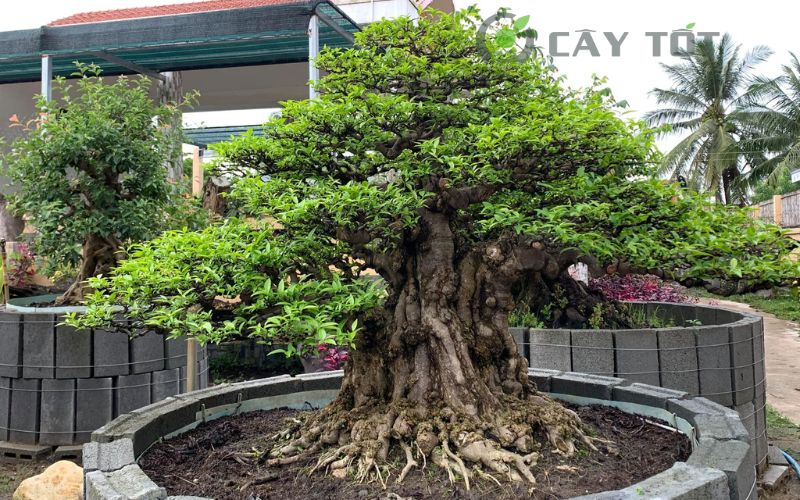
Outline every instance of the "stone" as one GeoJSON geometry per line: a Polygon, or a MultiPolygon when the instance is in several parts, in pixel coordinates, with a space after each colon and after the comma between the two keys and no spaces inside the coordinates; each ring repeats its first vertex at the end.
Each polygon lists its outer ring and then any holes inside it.
{"type": "Polygon", "coordinates": [[[568,394],[572,395],[598,399],[612,399],[613,388],[618,385],[623,384],[626,380],[617,378],[577,373],[564,373],[551,379],[551,392],[558,394],[568,394]]]}
{"type": "Polygon", "coordinates": [[[117,411],[117,415],[123,414],[150,404],[151,388],[151,373],[143,373],[143,374],[123,376],[117,377],[117,386],[115,392],[115,398],[117,411]]]}
{"type": "Polygon", "coordinates": [[[731,359],[728,330],[728,326],[708,326],[694,329],[697,347],[699,386],[699,395],[726,406],[733,406],[731,371],[731,359]]]}
{"type": "Polygon", "coordinates": [[[570,330],[553,330],[531,329],[529,331],[530,346],[529,359],[531,368],[536,368],[558,370],[567,372],[572,371],[572,362],[570,336],[570,330]]]}
{"type": "Polygon", "coordinates": [[[741,441],[722,441],[704,438],[699,440],[699,446],[697,446],[688,460],[687,464],[717,469],[722,471],[727,475],[730,492],[730,499],[735,500],[745,500],[752,497],[750,492],[754,492],[756,478],[755,465],[749,444],[741,441]]]}
{"type": "Polygon", "coordinates": [[[130,343],[131,347],[131,373],[138,374],[163,370],[165,365],[164,362],[165,352],[163,335],[151,331],[143,334],[132,339],[130,343]]]}
{"type": "Polygon", "coordinates": [[[583,373],[607,376],[614,376],[615,364],[613,330],[571,330],[572,360],[572,371],[583,373]]]}
{"type": "Polygon", "coordinates": [[[689,395],[685,392],[637,383],[626,386],[613,386],[613,399],[616,401],[626,402],[666,409],[668,399],[683,399],[689,395]]]}
{"type": "Polygon", "coordinates": [[[91,442],[83,445],[83,466],[85,471],[88,472],[99,470],[103,472],[109,472],[118,470],[128,465],[135,463],[134,449],[132,440],[127,438],[123,438],[106,443],[91,442]]]}
{"type": "MultiPolygon", "coordinates": [[[[71,326],[57,325],[55,334],[56,344],[56,378],[60,379],[81,378],[88,378],[92,376],[92,336],[90,330],[77,330],[71,326]]],[[[59,317],[56,322],[61,323],[65,318],[59,317]]]]}
{"type": "Polygon", "coordinates": [[[741,405],[754,400],[754,369],[753,346],[753,321],[746,319],[737,322],[729,327],[729,340],[731,344],[733,369],[734,404],[741,405]]]}
{"type": "Polygon", "coordinates": [[[22,315],[10,313],[0,312],[0,346],[4,346],[0,350],[0,377],[15,378],[19,378],[23,375],[21,367],[22,361],[21,357],[23,344],[20,319],[22,315]]]}
{"type": "Polygon", "coordinates": [[[35,444],[37,440],[37,430],[39,426],[39,393],[41,380],[35,379],[11,379],[11,401],[9,441],[26,444],[35,444]]]}
{"type": "Polygon", "coordinates": [[[55,316],[51,314],[25,314],[23,320],[23,378],[31,379],[36,378],[55,378],[55,316]]]}
{"type": "Polygon", "coordinates": [[[159,401],[171,396],[177,395],[180,390],[180,368],[174,368],[176,369],[157,371],[152,373],[151,400],[153,402],[159,401]]]}
{"type": "Polygon", "coordinates": [[[13,500],[81,500],[83,496],[83,475],[81,467],[69,461],[59,461],[45,469],[42,473],[24,480],[13,494],[13,500]]]}
{"type": "Polygon", "coordinates": [[[616,363],[616,371],[615,376],[634,382],[652,385],[660,385],[657,334],[652,330],[620,330],[614,332],[616,363]]]}
{"type": "Polygon", "coordinates": [[[129,339],[127,334],[123,332],[116,332],[100,329],[96,329],[93,334],[94,377],[110,377],[122,375],[127,375],[130,373],[129,346],[129,339]]]}
{"type": "Polygon", "coordinates": [[[93,379],[78,379],[76,394],[76,431],[75,436],[76,442],[81,443],[89,441],[92,432],[109,422],[113,417],[113,378],[95,378],[93,379]]]}
{"type": "Polygon", "coordinates": [[[690,328],[666,328],[657,330],[659,349],[661,377],[661,386],[687,392],[691,395],[699,394],[698,364],[695,346],[695,337],[694,330],[690,328]]]}
{"type": "Polygon", "coordinates": [[[41,395],[40,426],[39,443],[49,445],[68,445],[74,443],[75,417],[75,392],[76,384],[74,379],[65,380],[49,379],[43,379],[41,385],[42,391],[41,395]]]}
{"type": "Polygon", "coordinates": [[[514,339],[517,345],[519,354],[528,360],[529,358],[529,349],[528,328],[522,327],[510,327],[509,332],[514,339]]]}

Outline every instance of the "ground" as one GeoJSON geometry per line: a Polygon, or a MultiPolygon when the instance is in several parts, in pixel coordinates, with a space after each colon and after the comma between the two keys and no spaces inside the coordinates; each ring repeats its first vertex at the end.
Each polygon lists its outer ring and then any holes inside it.
{"type": "Polygon", "coordinates": [[[10,463],[0,462],[0,500],[10,500],[13,494],[20,482],[28,477],[41,473],[46,467],[50,465],[50,462],[34,463],[29,462],[19,463],[10,463]]]}

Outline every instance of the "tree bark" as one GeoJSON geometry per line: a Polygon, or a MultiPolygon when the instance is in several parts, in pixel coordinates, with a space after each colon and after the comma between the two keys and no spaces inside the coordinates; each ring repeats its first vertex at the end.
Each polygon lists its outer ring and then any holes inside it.
{"type": "Polygon", "coordinates": [[[82,248],[82,256],[80,266],[75,280],[63,295],[56,300],[56,305],[70,305],[82,303],[88,287],[86,281],[90,278],[102,274],[107,274],[118,262],[121,258],[120,252],[121,244],[115,237],[105,237],[90,233],[85,239],[82,248]]]}
{"type": "MultiPolygon", "coordinates": [[[[163,105],[180,103],[183,99],[182,73],[178,71],[174,72],[165,72],[161,74],[166,78],[163,80],[159,80],[157,86],[157,96],[159,104],[163,105]]],[[[167,178],[174,184],[179,183],[183,178],[183,166],[182,145],[181,141],[176,139],[175,143],[172,146],[172,150],[167,168],[167,178]]],[[[173,121],[169,126],[172,130],[181,130],[182,126],[182,113],[177,113],[173,121]]]]}

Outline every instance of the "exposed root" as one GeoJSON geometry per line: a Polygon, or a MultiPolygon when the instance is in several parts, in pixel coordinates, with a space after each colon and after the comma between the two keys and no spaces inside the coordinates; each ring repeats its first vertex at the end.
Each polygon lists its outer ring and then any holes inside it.
{"type": "Polygon", "coordinates": [[[385,489],[393,470],[388,464],[390,448],[396,446],[403,451],[405,461],[394,482],[402,483],[415,468],[424,470],[429,459],[446,472],[453,484],[463,478],[466,489],[470,491],[474,477],[499,483],[498,477],[536,485],[534,471],[542,451],[535,437],[537,433],[551,443],[553,452],[569,456],[581,445],[596,451],[595,442],[603,442],[585,435],[577,414],[542,396],[535,395],[525,400],[510,397],[502,402],[504,407],[487,419],[459,415],[447,407],[435,411],[407,406],[377,406],[348,410],[331,406],[306,417],[305,422],[293,420],[286,431],[276,436],[280,440],[269,453],[268,465],[283,465],[307,459],[325,449],[308,474],[322,472],[342,478],[350,476],[360,483],[377,481],[385,489]]]}

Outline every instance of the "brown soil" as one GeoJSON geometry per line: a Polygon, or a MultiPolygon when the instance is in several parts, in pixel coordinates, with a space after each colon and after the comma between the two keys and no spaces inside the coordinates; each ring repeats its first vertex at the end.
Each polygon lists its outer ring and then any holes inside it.
{"type": "Polygon", "coordinates": [[[669,468],[677,461],[686,460],[691,450],[686,436],[647,423],[641,418],[607,407],[574,407],[593,435],[614,442],[596,452],[582,450],[569,460],[545,450],[533,471],[539,484],[531,491],[526,485],[506,482],[500,477],[500,485],[490,480],[472,480],[470,492],[465,490],[463,482],[451,485],[445,472],[429,464],[424,471],[414,470],[400,486],[394,482],[404,462],[402,451],[392,458],[397,465],[389,477],[385,491],[379,483],[360,484],[318,473],[308,474],[316,459],[280,468],[268,468],[255,464],[258,452],[271,448],[271,437],[282,428],[284,420],[298,413],[294,410],[283,409],[257,412],[215,420],[184,435],[156,445],[140,461],[141,468],[157,483],[166,487],[169,495],[195,495],[222,499],[299,500],[414,498],[501,499],[531,498],[542,499],[566,498],[625,487],[669,468]]]}

